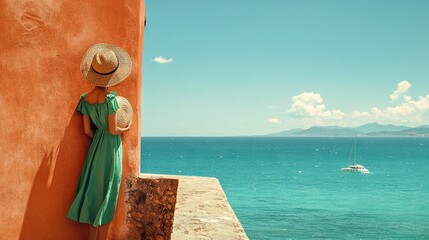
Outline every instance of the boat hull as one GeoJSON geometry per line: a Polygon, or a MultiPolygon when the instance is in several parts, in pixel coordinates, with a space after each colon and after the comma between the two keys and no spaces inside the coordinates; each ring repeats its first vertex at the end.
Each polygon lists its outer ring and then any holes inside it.
{"type": "Polygon", "coordinates": [[[343,168],[340,170],[345,172],[349,172],[360,173],[367,174],[370,172],[366,169],[359,169],[347,168],[343,168]]]}

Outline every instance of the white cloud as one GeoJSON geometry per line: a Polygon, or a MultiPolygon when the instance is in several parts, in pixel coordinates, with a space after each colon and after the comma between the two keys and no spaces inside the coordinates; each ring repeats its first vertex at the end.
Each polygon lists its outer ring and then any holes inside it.
{"type": "Polygon", "coordinates": [[[350,118],[354,120],[359,120],[360,123],[370,122],[374,122],[398,124],[421,124],[429,121],[429,95],[424,96],[420,96],[417,100],[413,100],[413,98],[404,94],[412,85],[406,81],[403,81],[398,84],[397,90],[390,96],[392,100],[397,100],[401,96],[403,96],[402,101],[396,105],[387,107],[383,109],[380,109],[376,107],[373,107],[370,112],[353,111],[350,118]]]}
{"type": "MultiPolygon", "coordinates": [[[[398,82],[397,89],[390,95],[390,99],[393,101],[397,100],[397,99],[405,94],[411,86],[411,85],[408,81],[404,80],[399,83],[398,82]]],[[[410,100],[410,97],[408,96],[404,96],[404,99],[407,100],[407,99],[410,100]]]]}
{"type": "Polygon", "coordinates": [[[161,56],[159,56],[155,58],[154,57],[153,61],[161,64],[164,64],[169,63],[174,61],[172,60],[174,59],[170,58],[167,59],[161,56]]]}
{"type": "Polygon", "coordinates": [[[267,123],[278,124],[282,123],[281,119],[277,118],[273,118],[266,120],[269,122],[267,123]]]}
{"type": "Polygon", "coordinates": [[[339,120],[343,119],[344,115],[343,111],[337,110],[325,110],[325,106],[323,103],[323,98],[318,93],[310,92],[305,92],[292,98],[292,104],[291,108],[287,111],[288,115],[292,117],[305,118],[316,118],[324,120],[339,120]]]}
{"type": "Polygon", "coordinates": [[[390,106],[383,108],[375,106],[368,110],[364,111],[355,110],[350,113],[345,113],[340,110],[330,110],[326,109],[323,99],[320,94],[312,92],[305,92],[292,98],[292,104],[290,108],[287,112],[288,116],[286,124],[293,124],[297,126],[328,125],[351,126],[356,126],[371,122],[377,122],[383,124],[400,124],[410,126],[425,124],[429,123],[429,94],[425,96],[420,96],[417,98],[406,95],[407,91],[411,88],[411,84],[405,80],[397,84],[397,88],[390,96],[391,100],[397,102],[390,106]]]}
{"type": "Polygon", "coordinates": [[[370,113],[367,112],[353,111],[351,115],[354,118],[366,118],[370,116],[370,113]]]}
{"type": "Polygon", "coordinates": [[[429,104],[429,95],[425,96],[426,97],[421,97],[417,100],[412,100],[411,98],[405,99],[403,103],[393,107],[389,107],[382,111],[382,115],[389,117],[393,119],[401,120],[403,122],[411,122],[415,121],[419,122],[423,120],[428,114],[429,104]]]}

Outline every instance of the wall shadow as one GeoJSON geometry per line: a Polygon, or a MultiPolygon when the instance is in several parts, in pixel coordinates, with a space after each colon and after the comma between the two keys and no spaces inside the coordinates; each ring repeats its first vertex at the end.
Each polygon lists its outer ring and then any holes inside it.
{"type": "Polygon", "coordinates": [[[41,164],[35,176],[26,208],[20,236],[19,240],[36,239],[59,239],[66,240],[87,239],[88,225],[77,223],[66,218],[66,214],[75,196],[76,188],[78,180],[91,140],[83,132],[82,119],[82,115],[75,111],[66,127],[63,137],[59,145],[47,150],[41,162],[41,164]]]}

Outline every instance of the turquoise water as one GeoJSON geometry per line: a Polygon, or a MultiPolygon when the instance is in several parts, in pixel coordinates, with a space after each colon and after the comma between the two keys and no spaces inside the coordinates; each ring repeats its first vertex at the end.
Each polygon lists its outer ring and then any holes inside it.
{"type": "Polygon", "coordinates": [[[250,239],[429,239],[429,138],[357,138],[357,162],[365,166],[372,173],[368,174],[344,173],[339,169],[353,163],[348,160],[354,139],[350,138],[142,138],[142,155],[141,172],[153,173],[208,176],[218,178],[226,194],[231,205],[250,239]]]}

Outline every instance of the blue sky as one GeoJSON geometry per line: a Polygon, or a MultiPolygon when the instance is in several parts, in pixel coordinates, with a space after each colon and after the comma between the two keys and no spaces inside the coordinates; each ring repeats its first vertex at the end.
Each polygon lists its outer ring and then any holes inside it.
{"type": "Polygon", "coordinates": [[[182,1],[146,0],[147,24],[145,31],[143,63],[142,116],[142,136],[232,136],[264,134],[296,128],[305,128],[315,125],[355,126],[369,122],[414,126],[429,124],[429,13],[429,1],[362,0],[358,1],[346,0],[339,1],[331,0],[269,0],[263,1],[245,0],[188,0],[182,1]]]}

